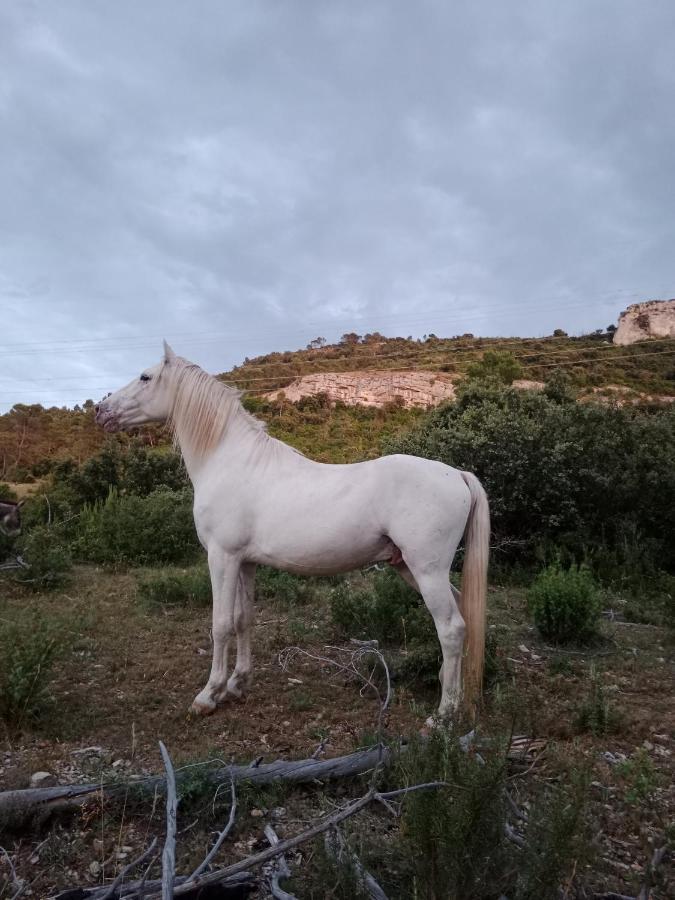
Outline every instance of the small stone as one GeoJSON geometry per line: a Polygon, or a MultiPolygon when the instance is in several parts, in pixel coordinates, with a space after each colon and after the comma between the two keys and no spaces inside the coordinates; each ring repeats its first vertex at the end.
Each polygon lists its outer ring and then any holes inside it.
{"type": "Polygon", "coordinates": [[[276,822],[281,820],[285,818],[287,813],[286,808],[282,807],[277,807],[272,810],[272,819],[276,822]]]}
{"type": "Polygon", "coordinates": [[[89,871],[92,876],[98,876],[101,870],[101,865],[96,859],[89,864],[89,871]]]}
{"type": "Polygon", "coordinates": [[[116,760],[112,763],[112,768],[117,769],[125,765],[125,760],[121,758],[116,760]]]}
{"type": "Polygon", "coordinates": [[[32,774],[30,780],[30,788],[42,788],[57,786],[57,777],[51,773],[44,771],[39,771],[32,774]]]}
{"type": "Polygon", "coordinates": [[[264,814],[263,810],[256,808],[252,810],[251,811],[251,816],[258,818],[264,816],[264,814]]]}

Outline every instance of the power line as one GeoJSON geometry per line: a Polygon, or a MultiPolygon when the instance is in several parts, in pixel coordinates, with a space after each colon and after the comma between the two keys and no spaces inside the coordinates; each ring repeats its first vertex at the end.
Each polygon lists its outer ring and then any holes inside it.
{"type": "MultiPolygon", "coordinates": [[[[89,338],[34,342],[0,346],[0,351],[4,355],[29,355],[43,353],[51,347],[70,346],[70,352],[81,353],[96,349],[100,350],[113,349],[139,349],[155,346],[155,341],[160,341],[162,336],[144,336],[134,337],[93,339],[89,338]]],[[[291,333],[275,328],[268,331],[258,331],[253,335],[244,332],[233,336],[231,332],[193,332],[173,333],[172,340],[186,337],[191,345],[210,344],[216,342],[229,344],[258,339],[263,336],[272,337],[291,333]]],[[[518,306],[519,311],[534,308],[539,310],[568,309],[588,306],[594,300],[603,300],[607,303],[623,294],[628,294],[629,298],[643,296],[641,292],[625,290],[594,295],[570,302],[554,301],[555,295],[547,295],[547,300],[554,302],[543,303],[534,299],[518,306]]],[[[363,329],[368,321],[378,321],[398,320],[398,325],[428,324],[430,319],[436,315],[449,312],[448,307],[432,311],[425,311],[422,317],[409,318],[383,313],[373,313],[371,318],[354,322],[355,326],[363,329]]],[[[480,314],[504,310],[504,303],[488,304],[480,305],[477,310],[480,314]]],[[[305,334],[312,328],[325,328],[330,322],[323,320],[304,324],[305,334]]],[[[293,328],[293,335],[298,334],[297,328],[293,328]]],[[[459,311],[452,321],[456,321],[459,311]]]]}
{"type": "MultiPolygon", "coordinates": [[[[508,346],[522,346],[529,341],[550,343],[570,340],[569,336],[550,336],[542,339],[532,338],[503,340],[499,338],[474,338],[475,342],[481,346],[452,349],[452,347],[434,348],[411,348],[406,352],[391,354],[352,354],[296,361],[292,360],[271,361],[267,363],[255,364],[246,363],[235,367],[239,372],[232,371],[235,378],[248,381],[264,381],[277,380],[288,376],[278,374],[255,378],[248,377],[248,371],[280,366],[315,365],[330,365],[344,361],[359,363],[363,362],[376,364],[383,360],[412,358],[419,365],[424,365],[427,358],[434,354],[449,354],[449,362],[462,362],[467,357],[474,359],[477,351],[492,349],[491,344],[495,344],[498,350],[508,346]]],[[[610,354],[615,345],[609,344],[598,346],[593,340],[590,346],[575,347],[552,351],[544,351],[536,347],[529,349],[524,348],[522,353],[511,355],[516,359],[538,356],[545,359],[560,355],[600,352],[610,354]]],[[[56,376],[51,378],[39,379],[19,383],[27,387],[45,381],[77,380],[82,376],[56,376]]],[[[671,342],[673,338],[659,338],[634,342],[631,346],[654,345],[671,342]]],[[[91,385],[89,389],[106,389],[109,384],[91,385]]],[[[17,383],[17,379],[0,379],[0,383],[10,384],[17,383]]],[[[291,372],[288,377],[300,377],[308,372],[291,372]]],[[[293,351],[301,353],[306,351],[293,351]]]]}
{"type": "MultiPolygon", "coordinates": [[[[536,369],[557,367],[562,368],[570,366],[583,366],[603,362],[612,362],[616,360],[650,358],[664,355],[675,354],[675,349],[666,349],[645,353],[632,353],[616,355],[602,359],[597,357],[589,359],[577,359],[566,361],[558,361],[550,363],[535,363],[521,367],[524,371],[536,369]]],[[[329,374],[348,375],[354,373],[382,371],[392,375],[403,373],[420,371],[419,366],[383,369],[377,367],[364,368],[360,369],[329,374]]],[[[251,393],[265,393],[284,389],[271,386],[266,388],[252,389],[251,393]]],[[[247,379],[251,381],[278,381],[284,376],[268,376],[270,377],[247,379]]],[[[296,378],[301,378],[304,374],[309,376],[323,373],[310,372],[297,375],[296,378]]],[[[434,372],[442,372],[441,369],[426,368],[421,371],[434,372]]],[[[37,393],[54,394],[50,391],[33,391],[31,397],[37,393]]],[[[221,382],[238,388],[237,383],[230,381],[221,382]]],[[[1,396],[17,396],[13,393],[8,392],[1,396]]]]}

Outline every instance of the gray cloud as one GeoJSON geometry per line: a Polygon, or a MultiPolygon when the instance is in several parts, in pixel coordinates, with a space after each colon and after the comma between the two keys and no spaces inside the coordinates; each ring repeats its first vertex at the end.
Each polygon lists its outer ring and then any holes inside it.
{"type": "Polygon", "coordinates": [[[624,306],[637,299],[672,295],[673,178],[675,67],[672,62],[675,11],[669,2],[469,3],[418,2],[210,2],[70,0],[59,3],[11,1],[0,7],[0,304],[2,308],[0,410],[15,402],[74,403],[116,387],[158,357],[161,335],[214,372],[263,351],[300,347],[319,333],[332,340],[347,330],[403,334],[545,334],[558,326],[575,332],[608,324],[624,306]]]}

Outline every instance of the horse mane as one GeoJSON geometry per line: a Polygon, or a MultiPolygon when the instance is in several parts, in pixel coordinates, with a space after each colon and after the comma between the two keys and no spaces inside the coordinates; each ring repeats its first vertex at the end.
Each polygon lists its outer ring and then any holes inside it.
{"type": "Polygon", "coordinates": [[[252,416],[244,409],[240,402],[243,392],[219,381],[198,366],[182,358],[178,357],[167,363],[164,371],[173,374],[174,396],[168,423],[171,429],[174,445],[179,446],[179,438],[188,442],[191,453],[202,459],[219,444],[227,428],[236,423],[244,425],[247,429],[265,433],[265,424],[252,416]]]}

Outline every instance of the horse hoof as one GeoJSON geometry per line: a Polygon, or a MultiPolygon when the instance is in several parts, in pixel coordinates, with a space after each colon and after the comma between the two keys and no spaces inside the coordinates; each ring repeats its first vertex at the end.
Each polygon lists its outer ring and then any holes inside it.
{"type": "Polygon", "coordinates": [[[205,717],[213,714],[216,709],[216,703],[212,701],[208,701],[195,699],[190,708],[190,713],[196,716],[205,717]]]}

